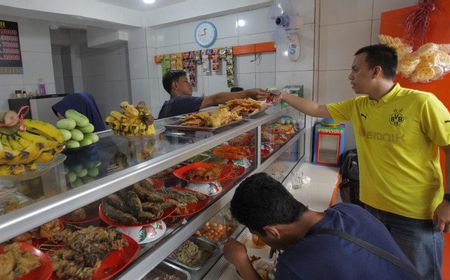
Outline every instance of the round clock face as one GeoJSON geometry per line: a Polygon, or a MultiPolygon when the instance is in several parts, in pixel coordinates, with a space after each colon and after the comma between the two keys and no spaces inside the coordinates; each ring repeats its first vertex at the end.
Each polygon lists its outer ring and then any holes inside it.
{"type": "Polygon", "coordinates": [[[217,32],[216,28],[213,23],[205,21],[200,23],[199,23],[195,29],[195,31],[194,35],[196,42],[202,47],[206,47],[204,48],[211,46],[215,41],[217,36],[217,32]]]}

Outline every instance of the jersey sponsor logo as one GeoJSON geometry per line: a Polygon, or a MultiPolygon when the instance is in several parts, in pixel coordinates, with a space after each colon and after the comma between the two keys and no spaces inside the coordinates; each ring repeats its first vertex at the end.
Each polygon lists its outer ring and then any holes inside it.
{"type": "Polygon", "coordinates": [[[372,140],[381,141],[393,143],[403,142],[404,140],[405,134],[381,132],[371,131],[367,131],[363,128],[361,127],[359,131],[360,136],[361,136],[369,140],[372,140]]]}
{"type": "Polygon", "coordinates": [[[367,119],[367,115],[366,115],[362,113],[360,113],[360,116],[364,118],[366,120],[367,119]]]}
{"type": "Polygon", "coordinates": [[[444,123],[450,123],[450,120],[445,120],[444,123]]]}
{"type": "Polygon", "coordinates": [[[391,125],[398,126],[402,124],[405,120],[405,119],[402,113],[402,109],[394,109],[394,113],[392,114],[391,115],[389,119],[391,125]]]}

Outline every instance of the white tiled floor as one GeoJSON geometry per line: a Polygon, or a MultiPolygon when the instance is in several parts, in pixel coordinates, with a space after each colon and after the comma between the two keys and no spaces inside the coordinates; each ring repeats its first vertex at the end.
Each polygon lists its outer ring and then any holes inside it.
{"type": "Polygon", "coordinates": [[[293,196],[312,210],[321,211],[325,210],[328,206],[337,180],[338,168],[308,163],[304,163],[298,170],[294,171],[292,175],[301,175],[302,174],[311,178],[310,184],[302,187],[300,189],[292,190],[293,196]]]}

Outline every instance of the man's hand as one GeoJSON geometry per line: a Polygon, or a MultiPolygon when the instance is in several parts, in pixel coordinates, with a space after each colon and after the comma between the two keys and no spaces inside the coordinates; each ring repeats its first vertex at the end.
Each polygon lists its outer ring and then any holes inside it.
{"type": "Polygon", "coordinates": [[[436,209],[434,213],[434,220],[436,228],[442,232],[450,232],[450,202],[444,200],[436,209]]]}
{"type": "Polygon", "coordinates": [[[260,280],[261,278],[253,267],[248,257],[246,248],[243,244],[239,242],[234,239],[230,238],[224,246],[224,255],[225,259],[235,266],[241,277],[245,280],[260,280]]]}
{"type": "Polygon", "coordinates": [[[251,89],[244,90],[245,94],[246,92],[247,97],[249,97],[256,100],[265,100],[269,95],[269,93],[262,90],[263,89],[258,88],[255,88],[251,89]]]}
{"type": "Polygon", "coordinates": [[[225,243],[224,248],[224,255],[225,259],[234,265],[235,265],[241,262],[248,261],[247,249],[246,248],[243,244],[239,242],[234,239],[231,238],[225,243]]]}

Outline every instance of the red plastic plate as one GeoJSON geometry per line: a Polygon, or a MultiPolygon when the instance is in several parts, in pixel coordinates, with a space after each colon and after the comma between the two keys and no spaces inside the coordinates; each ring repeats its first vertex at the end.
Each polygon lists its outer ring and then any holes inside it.
{"type": "MultiPolygon", "coordinates": [[[[20,247],[22,251],[27,251],[25,250],[31,251],[32,254],[38,257],[41,265],[33,270],[27,274],[20,277],[16,278],[16,280],[46,280],[50,279],[53,270],[51,260],[49,256],[45,253],[39,250],[33,246],[29,244],[25,243],[20,243],[20,247]]],[[[4,253],[4,246],[0,244],[0,253],[4,253]]]]}
{"type": "Polygon", "coordinates": [[[245,158],[251,157],[253,156],[253,152],[251,147],[249,146],[236,146],[226,145],[222,145],[213,149],[212,153],[216,156],[218,157],[235,160],[245,158]]]}
{"type": "Polygon", "coordinates": [[[225,165],[222,169],[222,173],[216,178],[211,179],[207,180],[189,180],[185,178],[184,174],[188,171],[193,170],[199,168],[204,168],[206,169],[211,168],[215,165],[211,163],[200,162],[196,162],[185,166],[178,169],[173,172],[174,175],[179,178],[186,181],[193,183],[207,183],[215,181],[228,180],[229,180],[228,176],[231,171],[232,173],[233,165],[229,164],[225,165]]]}
{"type": "MultiPolygon", "coordinates": [[[[186,206],[182,211],[184,212],[180,214],[175,213],[169,218],[174,218],[189,217],[202,210],[209,204],[210,200],[209,196],[205,195],[205,199],[201,200],[196,203],[191,203],[186,206]]],[[[192,190],[186,189],[179,187],[169,187],[178,191],[196,193],[198,192],[192,190]]]]}
{"type": "Polygon", "coordinates": [[[139,244],[135,240],[128,236],[124,234],[121,235],[127,240],[129,246],[124,247],[120,250],[115,250],[110,253],[101,263],[99,267],[93,275],[92,280],[105,280],[110,279],[114,276],[119,273],[129,265],[134,259],[138,253],[140,249],[139,244]]]}
{"type": "Polygon", "coordinates": [[[101,203],[99,206],[99,210],[98,211],[100,219],[107,224],[116,227],[137,227],[149,225],[154,223],[165,219],[175,212],[176,208],[176,206],[168,207],[170,208],[165,209],[163,216],[159,219],[135,225],[124,225],[112,220],[105,214],[101,203]]]}
{"type": "MultiPolygon", "coordinates": [[[[138,253],[140,249],[140,247],[138,243],[130,237],[126,235],[119,232],[122,236],[128,242],[128,246],[121,248],[123,249],[111,251],[109,255],[103,260],[98,268],[94,273],[91,280],[107,280],[111,278],[119,273],[129,265],[134,259],[138,253]]],[[[51,280],[59,280],[60,278],[52,274],[51,280]]]]}

